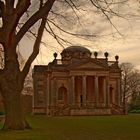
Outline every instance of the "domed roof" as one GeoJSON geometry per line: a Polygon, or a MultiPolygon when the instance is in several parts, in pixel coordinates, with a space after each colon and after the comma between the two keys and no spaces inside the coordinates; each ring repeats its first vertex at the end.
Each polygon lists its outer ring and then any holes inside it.
{"type": "Polygon", "coordinates": [[[68,47],[62,51],[62,53],[67,52],[76,52],[74,51],[81,52],[86,52],[91,53],[90,50],[82,46],[72,46],[68,47]]]}
{"type": "Polygon", "coordinates": [[[77,59],[86,59],[91,57],[91,53],[90,50],[82,46],[71,46],[63,50],[61,54],[62,60],[71,60],[72,58],[77,59]]]}

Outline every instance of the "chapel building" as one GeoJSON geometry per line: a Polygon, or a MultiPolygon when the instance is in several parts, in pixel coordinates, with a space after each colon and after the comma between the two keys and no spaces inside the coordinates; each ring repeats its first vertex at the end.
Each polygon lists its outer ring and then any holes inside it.
{"type": "Polygon", "coordinates": [[[80,115],[102,115],[123,114],[121,98],[122,96],[121,89],[121,70],[118,65],[118,61],[119,57],[115,55],[115,61],[108,61],[108,52],[104,53],[104,58],[98,58],[98,53],[95,51],[93,59],[91,56],[91,52],[87,48],[80,46],[72,46],[63,50],[61,54],[61,59],[57,59],[57,55],[58,54],[54,53],[54,60],[47,65],[34,65],[33,76],[34,93],[33,100],[33,113],[35,114],[40,113],[48,115],[46,116],[80,115]]]}

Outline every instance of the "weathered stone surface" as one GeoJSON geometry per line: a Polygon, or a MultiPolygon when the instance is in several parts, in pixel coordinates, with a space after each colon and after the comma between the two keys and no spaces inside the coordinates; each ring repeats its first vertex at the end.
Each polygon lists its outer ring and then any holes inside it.
{"type": "Polygon", "coordinates": [[[34,89],[33,108],[33,113],[43,113],[47,115],[104,115],[108,115],[112,114],[116,111],[116,114],[121,114],[121,91],[120,87],[121,71],[118,65],[118,61],[108,61],[107,55],[105,58],[97,58],[97,55],[95,58],[91,58],[91,52],[86,48],[78,46],[74,46],[64,49],[61,54],[62,59],[57,60],[57,55],[55,54],[54,60],[46,66],[41,66],[39,65],[34,67],[33,76],[34,89]]]}

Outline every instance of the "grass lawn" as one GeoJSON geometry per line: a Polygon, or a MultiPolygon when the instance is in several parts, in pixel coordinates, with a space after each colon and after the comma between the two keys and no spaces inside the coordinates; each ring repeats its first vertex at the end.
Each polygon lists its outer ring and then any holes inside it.
{"type": "MultiPolygon", "coordinates": [[[[31,130],[17,131],[8,131],[6,132],[1,130],[0,133],[0,140],[140,140],[140,115],[127,115],[125,116],[94,116],[74,117],[56,117],[36,116],[28,116],[27,118],[29,123],[31,124],[32,128],[31,130]]],[[[2,123],[0,121],[0,127],[2,127],[2,123]]]]}

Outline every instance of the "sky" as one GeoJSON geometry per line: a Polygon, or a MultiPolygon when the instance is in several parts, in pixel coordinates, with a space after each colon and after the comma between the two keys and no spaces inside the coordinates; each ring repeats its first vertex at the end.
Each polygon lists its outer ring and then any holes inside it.
{"type": "MultiPolygon", "coordinates": [[[[139,0],[130,0],[129,3],[113,7],[113,9],[118,11],[118,12],[123,18],[118,17],[114,16],[110,16],[110,18],[115,28],[111,25],[104,15],[100,14],[99,11],[95,12],[95,8],[93,8],[93,6],[88,5],[84,5],[82,6],[87,8],[86,11],[81,10],[80,13],[78,10],[78,15],[80,20],[76,21],[75,19],[76,19],[75,15],[69,14],[72,13],[71,9],[59,8],[56,7],[58,6],[53,6],[56,11],[64,14],[64,16],[70,16],[70,21],[67,25],[63,19],[56,19],[56,23],[60,24],[64,29],[68,31],[73,32],[80,34],[88,34],[93,35],[92,37],[84,38],[82,37],[78,38],[61,32],[52,25],[52,27],[55,31],[55,33],[66,39],[74,45],[79,45],[84,46],[91,50],[91,52],[98,51],[99,53],[99,57],[104,57],[103,54],[105,51],[109,52],[109,60],[114,60],[115,55],[119,55],[120,60],[119,58],[120,63],[125,62],[129,62],[133,64],[134,66],[140,70],[140,14],[140,5],[139,0]]],[[[64,48],[69,47],[69,45],[60,46],[51,36],[45,32],[44,31],[43,40],[42,40],[45,44],[46,45],[41,44],[40,54],[39,54],[37,58],[34,62],[34,64],[41,64],[45,65],[49,63],[49,62],[53,60],[53,53],[56,52],[58,53],[58,58],[60,58],[60,55],[59,55],[64,48]]],[[[27,50],[25,46],[29,46],[28,47],[33,45],[33,40],[28,37],[26,37],[21,41],[20,45],[21,47],[19,48],[24,58],[27,58],[31,52],[32,48],[28,49],[27,50]]],[[[53,20],[54,16],[50,16],[50,20],[52,18],[53,20]]]]}

